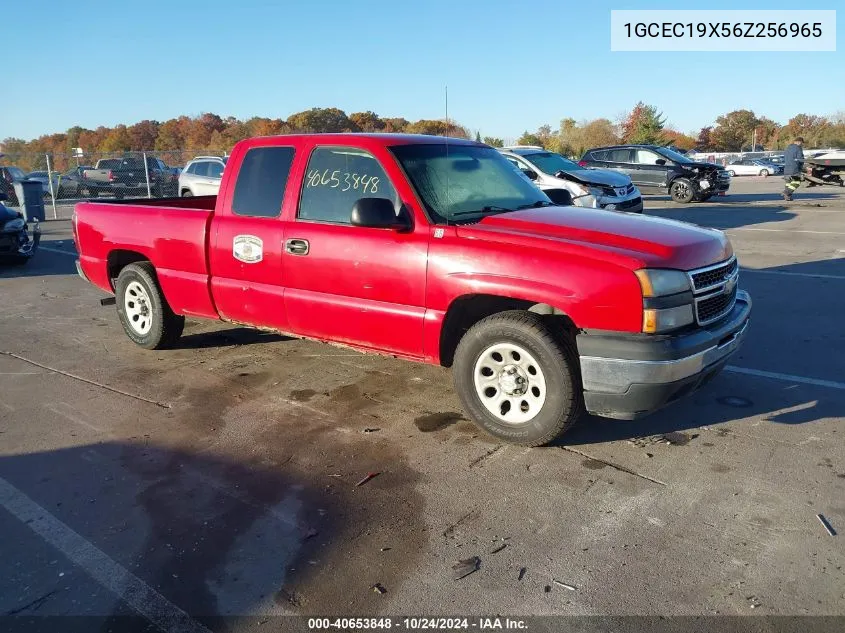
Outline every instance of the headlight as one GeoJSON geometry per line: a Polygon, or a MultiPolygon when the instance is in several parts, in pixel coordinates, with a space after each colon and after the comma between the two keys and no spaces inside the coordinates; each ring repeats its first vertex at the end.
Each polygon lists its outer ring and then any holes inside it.
{"type": "Polygon", "coordinates": [[[694,320],[692,304],[687,304],[670,308],[658,309],[653,309],[645,308],[643,314],[643,333],[660,333],[670,331],[691,324],[694,320]]]}
{"type": "Polygon", "coordinates": [[[640,284],[643,296],[643,319],[642,332],[647,333],[661,333],[677,329],[694,322],[693,295],[689,280],[685,272],[676,270],[642,269],[635,272],[640,284]]]}
{"type": "Polygon", "coordinates": [[[597,198],[603,196],[603,192],[602,189],[595,187],[589,187],[588,189],[589,193],[597,198]]]}
{"type": "Polygon", "coordinates": [[[17,218],[7,222],[6,223],[3,228],[3,232],[15,232],[19,231],[23,229],[25,225],[25,221],[21,218],[17,218]]]}
{"type": "Polygon", "coordinates": [[[643,297],[650,298],[671,295],[691,290],[690,283],[686,273],[676,270],[648,269],[641,269],[634,272],[641,285],[643,297]]]}

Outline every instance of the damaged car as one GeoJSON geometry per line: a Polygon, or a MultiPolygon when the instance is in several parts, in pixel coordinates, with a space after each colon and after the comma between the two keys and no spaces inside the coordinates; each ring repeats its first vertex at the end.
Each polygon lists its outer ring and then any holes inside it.
{"type": "Polygon", "coordinates": [[[715,195],[723,195],[730,189],[731,175],[724,167],[711,163],[695,161],[668,148],[655,145],[621,145],[616,146],[596,148],[587,151],[578,164],[584,167],[609,169],[629,176],[635,185],[645,194],[661,194],[668,193],[674,202],[685,203],[706,201],[715,195]]]}
{"type": "Polygon", "coordinates": [[[588,169],[555,153],[536,146],[513,146],[499,149],[509,162],[516,167],[556,202],[560,204],[564,203],[557,194],[564,190],[574,206],[639,213],[643,212],[643,205],[641,193],[628,176],[614,171],[599,169],[588,169]]]}
{"type": "Polygon", "coordinates": [[[0,192],[0,264],[24,264],[34,255],[40,240],[40,229],[37,220],[33,222],[32,235],[30,236],[29,228],[25,219],[22,214],[3,205],[2,202],[8,198],[4,192],[0,192]]]}

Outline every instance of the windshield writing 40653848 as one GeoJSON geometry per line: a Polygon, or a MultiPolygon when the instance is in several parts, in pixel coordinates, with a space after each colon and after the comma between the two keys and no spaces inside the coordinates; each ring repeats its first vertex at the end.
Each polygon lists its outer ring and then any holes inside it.
{"type": "Polygon", "coordinates": [[[313,170],[306,175],[306,187],[320,187],[339,188],[344,192],[351,189],[360,190],[364,193],[378,193],[378,188],[380,180],[379,176],[372,176],[365,174],[352,173],[339,170],[313,170]]]}

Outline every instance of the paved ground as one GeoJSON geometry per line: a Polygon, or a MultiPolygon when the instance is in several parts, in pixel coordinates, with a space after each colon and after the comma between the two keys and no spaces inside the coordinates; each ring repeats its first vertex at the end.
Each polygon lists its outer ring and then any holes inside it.
{"type": "Polygon", "coordinates": [[[661,198],[647,200],[648,212],[728,230],[742,263],[741,283],[756,301],[751,335],[729,369],[689,400],[637,423],[586,418],[558,448],[524,449],[496,444],[464,420],[447,371],[219,325],[190,322],[181,349],[150,353],[129,344],[111,307],[99,307],[100,292],[75,277],[68,221],[45,222],[43,250],[26,268],[0,270],[0,597],[0,614],[141,614],[169,630],[187,630],[209,615],[473,613],[478,614],[845,614],[845,327],[845,191],[829,188],[804,189],[788,206],[776,197],[782,181],[736,178],[731,196],[680,208],[661,198]],[[472,555],[481,557],[481,570],[456,582],[452,565],[472,555]],[[815,516],[821,512],[840,534],[831,537],[815,516]],[[381,474],[359,488],[354,485],[370,472],[381,474]],[[388,591],[383,596],[370,588],[378,582],[388,591]]]}

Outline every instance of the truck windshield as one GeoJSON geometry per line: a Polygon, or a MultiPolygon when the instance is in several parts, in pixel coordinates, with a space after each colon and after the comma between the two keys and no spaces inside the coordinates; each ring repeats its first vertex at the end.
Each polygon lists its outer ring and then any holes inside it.
{"type": "Polygon", "coordinates": [[[438,143],[434,144],[413,144],[390,147],[391,151],[403,168],[435,223],[443,223],[458,219],[465,221],[491,213],[499,213],[535,206],[543,206],[552,204],[548,197],[533,184],[529,179],[516,169],[496,149],[470,145],[438,143]]]}
{"type": "Polygon", "coordinates": [[[576,171],[585,169],[576,163],[565,158],[559,154],[551,152],[538,152],[529,154],[522,155],[522,157],[539,169],[541,172],[553,175],[560,171],[576,171]]]}

